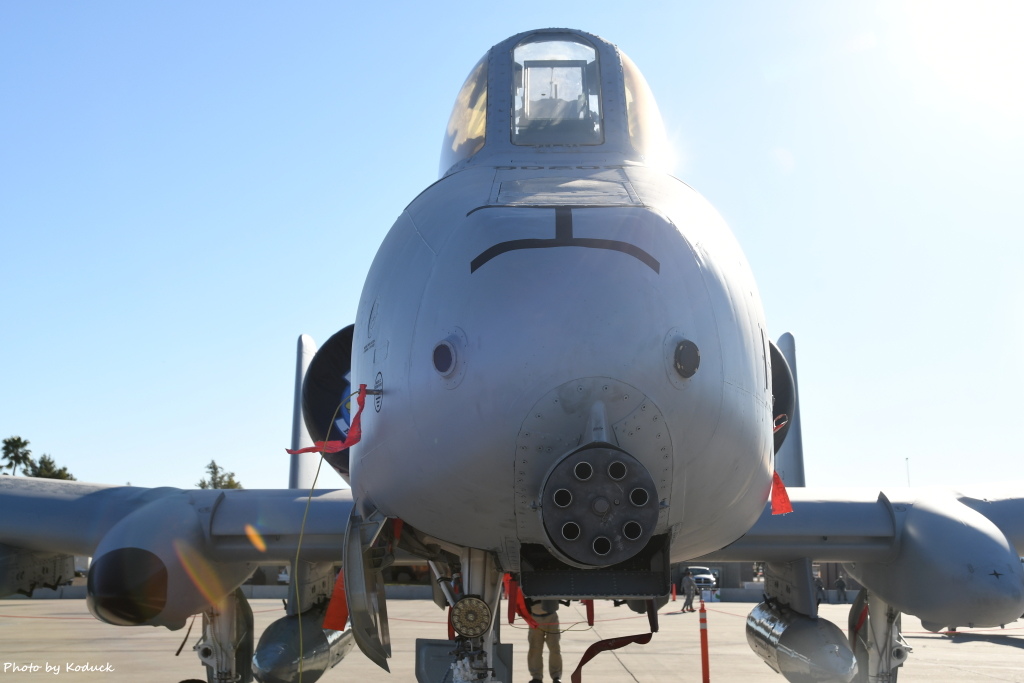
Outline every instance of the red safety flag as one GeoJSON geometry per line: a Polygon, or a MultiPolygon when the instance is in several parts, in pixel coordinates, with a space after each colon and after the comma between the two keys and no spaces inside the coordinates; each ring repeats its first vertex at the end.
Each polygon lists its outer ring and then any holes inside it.
{"type": "Polygon", "coordinates": [[[510,625],[514,624],[517,608],[518,586],[516,582],[511,579],[511,574],[506,573],[503,578],[505,597],[507,601],[507,620],[510,625]]]}
{"type": "Polygon", "coordinates": [[[793,512],[793,508],[784,484],[777,472],[773,472],[773,483],[771,493],[771,503],[772,515],[776,515],[785,514],[793,512]]]}
{"type": "Polygon", "coordinates": [[[504,580],[506,597],[508,601],[508,622],[511,626],[514,622],[516,614],[520,615],[527,623],[530,628],[538,628],[538,624],[526,606],[525,597],[519,587],[517,582],[512,578],[511,574],[506,574],[504,580]]]}
{"type": "Polygon", "coordinates": [[[349,615],[346,593],[345,594],[343,572],[339,570],[334,587],[325,615],[322,625],[325,629],[340,631],[344,631],[349,615]]]}
{"type": "Polygon", "coordinates": [[[314,446],[300,449],[285,449],[288,454],[296,454],[313,452],[326,453],[333,453],[342,451],[357,443],[361,438],[361,414],[363,410],[367,393],[367,384],[361,384],[357,396],[357,412],[353,419],[346,437],[343,441],[316,441],[314,446]]]}

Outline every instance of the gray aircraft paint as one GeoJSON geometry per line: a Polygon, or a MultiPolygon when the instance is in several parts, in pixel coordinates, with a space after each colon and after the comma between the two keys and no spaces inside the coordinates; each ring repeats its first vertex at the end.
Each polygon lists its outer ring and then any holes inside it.
{"type": "MultiPolygon", "coordinates": [[[[631,79],[634,103],[647,97],[636,68],[611,44],[583,32],[547,30],[517,35],[494,47],[472,73],[458,100],[466,108],[484,87],[489,97],[465,119],[485,123],[486,136],[447,139],[440,180],[407,205],[382,243],[365,283],[355,323],[352,378],[374,390],[363,414],[363,440],[351,449],[352,491],[317,491],[306,516],[305,497],[296,491],[186,491],[0,478],[0,589],[13,593],[53,579],[54,553],[96,555],[90,574],[104,571],[103,557],[141,549],[165,565],[168,582],[164,605],[138,622],[180,628],[188,614],[222,602],[260,560],[294,558],[301,531],[304,561],[337,562],[344,552],[370,570],[352,596],[362,609],[363,651],[386,633],[386,612],[371,599],[377,584],[369,549],[397,517],[410,531],[463,559],[466,587],[496,605],[498,569],[517,571],[522,544],[541,545],[581,574],[598,559],[568,553],[544,515],[558,490],[586,494],[558,469],[589,444],[639,470],[634,486],[653,488],[641,538],[667,537],[672,561],[707,558],[801,562],[809,558],[840,561],[871,590],[871,605],[914,613],[933,626],[1003,624],[1024,611],[1024,577],[1016,557],[1024,548],[1024,503],[1019,495],[994,496],[793,488],[794,513],[776,518],[766,506],[774,467],[767,325],[754,278],[736,241],[717,212],[692,189],[649,164],[663,138],[655,127],[630,134],[624,79],[631,79]],[[552,35],[590,43],[600,65],[601,144],[516,145],[510,130],[514,48],[523,41],[552,35]],[[366,539],[344,536],[348,519],[368,531],[366,539]],[[197,561],[216,580],[199,586],[194,577],[197,561]],[[248,530],[256,524],[267,548],[260,550],[248,530]]],[[[636,549],[623,540],[615,556],[628,557],[636,549]]],[[[383,661],[390,652],[384,637],[377,653],[383,661]]],[[[481,645],[489,651],[497,634],[489,632],[481,645]]],[[[767,642],[783,642],[781,630],[767,642]]]]}

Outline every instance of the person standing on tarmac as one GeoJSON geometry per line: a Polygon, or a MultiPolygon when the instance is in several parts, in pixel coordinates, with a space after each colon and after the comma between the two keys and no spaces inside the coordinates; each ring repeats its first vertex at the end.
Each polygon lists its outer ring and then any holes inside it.
{"type": "Polygon", "coordinates": [[[816,589],[816,599],[817,605],[821,605],[822,601],[829,602],[824,587],[823,582],[820,576],[816,576],[814,580],[816,589]]]}
{"type": "Polygon", "coordinates": [[[543,647],[547,644],[549,655],[548,669],[553,683],[561,683],[562,661],[560,650],[560,627],[557,614],[559,601],[555,600],[534,600],[527,598],[526,605],[538,628],[530,628],[528,634],[528,654],[527,663],[531,678],[530,683],[543,683],[543,647]]]}
{"type": "Polygon", "coordinates": [[[844,604],[848,602],[846,591],[847,585],[843,577],[840,575],[834,583],[834,585],[837,591],[837,600],[840,604],[844,604]]]}

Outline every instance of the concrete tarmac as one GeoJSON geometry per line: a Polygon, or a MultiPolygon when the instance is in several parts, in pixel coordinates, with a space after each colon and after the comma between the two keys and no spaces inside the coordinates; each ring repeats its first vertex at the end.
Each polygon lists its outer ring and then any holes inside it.
{"type": "MultiPolygon", "coordinates": [[[[199,618],[179,657],[174,654],[185,639],[185,629],[175,632],[149,627],[124,628],[106,625],[91,618],[82,600],[4,600],[0,602],[0,683],[53,680],[52,676],[76,683],[95,681],[154,681],[176,683],[189,679],[205,679],[205,672],[192,649],[200,634],[199,618]]],[[[903,616],[904,637],[914,650],[899,676],[900,683],[1024,683],[1024,621],[1009,625],[1004,629],[963,629],[959,635],[948,637],[925,632],[915,618],[903,616]]],[[[660,612],[660,630],[648,645],[632,645],[599,655],[582,669],[584,683],[664,683],[668,681],[702,681],[698,613],[679,614],[680,602],[670,602],[660,612]]],[[[356,649],[322,681],[414,682],[414,639],[446,637],[445,615],[432,602],[421,600],[392,600],[388,602],[392,641],[391,675],[379,670],[356,649]]],[[[745,641],[745,617],[754,605],[743,603],[707,603],[710,679],[714,683],[785,683],[783,679],[752,653],[745,641]]],[[[595,627],[587,627],[584,611],[575,603],[558,611],[565,628],[562,638],[564,665],[562,680],[567,683],[583,652],[596,640],[647,632],[647,618],[603,601],[597,603],[595,627]]],[[[514,679],[503,683],[526,683],[530,678],[526,665],[526,630],[520,619],[512,626],[502,623],[502,641],[514,643],[514,679]]],[[[257,637],[268,624],[284,614],[280,600],[253,600],[257,637]]],[[[822,605],[822,615],[845,630],[848,606],[822,605]]]]}

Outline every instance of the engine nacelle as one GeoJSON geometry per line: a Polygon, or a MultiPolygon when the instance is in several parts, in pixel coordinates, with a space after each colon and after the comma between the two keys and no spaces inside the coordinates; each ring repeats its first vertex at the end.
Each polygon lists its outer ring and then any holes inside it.
{"type": "Polygon", "coordinates": [[[792,683],[842,682],[849,683],[857,673],[856,658],[845,635],[837,626],[822,618],[815,619],[775,604],[765,602],[758,605],[747,617],[746,636],[751,649],[775,671],[782,674],[792,683]]]}
{"type": "Polygon", "coordinates": [[[850,574],[868,589],[898,610],[919,617],[926,628],[936,631],[948,626],[994,627],[1013,622],[1024,612],[1024,575],[1016,550],[999,528],[985,516],[961,503],[952,496],[937,493],[917,499],[912,506],[894,504],[893,511],[898,522],[902,518],[898,556],[889,563],[852,563],[845,565],[850,574]]]}
{"type": "Polygon", "coordinates": [[[104,537],[96,549],[87,579],[87,604],[94,617],[111,624],[128,626],[141,625],[164,626],[172,630],[181,628],[189,617],[220,601],[245,580],[255,567],[248,563],[222,563],[211,561],[203,551],[207,544],[203,529],[201,511],[197,509],[193,497],[185,492],[155,489],[146,493],[155,499],[119,521],[104,537]]]}
{"type": "MultiPolygon", "coordinates": [[[[336,333],[324,343],[311,360],[302,384],[302,414],[306,428],[313,441],[343,440],[348,431],[352,417],[350,412],[349,399],[352,392],[350,378],[353,332],[355,326],[349,325],[336,333]]],[[[324,453],[323,457],[349,484],[349,449],[333,453],[324,453]]]]}

